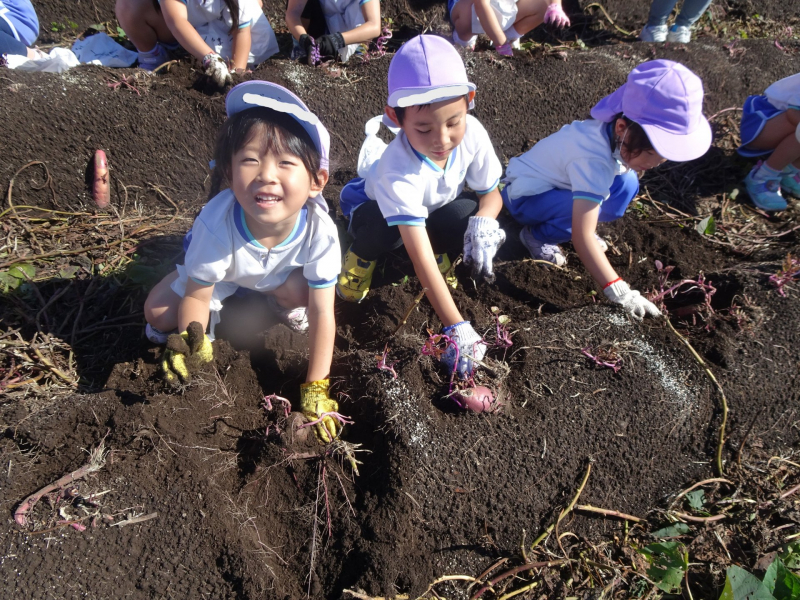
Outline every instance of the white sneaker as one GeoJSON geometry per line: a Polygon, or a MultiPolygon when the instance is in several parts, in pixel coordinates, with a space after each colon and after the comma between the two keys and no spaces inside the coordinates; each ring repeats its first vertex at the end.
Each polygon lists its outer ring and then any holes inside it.
{"type": "Polygon", "coordinates": [[[666,39],[666,42],[686,44],[691,41],[691,28],[686,26],[673,25],[668,31],[666,39]]]}
{"type": "Polygon", "coordinates": [[[545,243],[536,239],[528,227],[523,227],[520,233],[520,239],[522,243],[528,250],[533,258],[550,262],[560,267],[566,264],[566,258],[558,245],[545,243]]]}
{"type": "Polygon", "coordinates": [[[286,325],[291,330],[298,333],[307,333],[309,326],[306,307],[300,307],[289,309],[285,308],[279,304],[274,296],[267,295],[267,303],[269,307],[282,323],[286,325]]]}
{"type": "Polygon", "coordinates": [[[162,331],[154,327],[147,323],[145,329],[145,333],[148,340],[155,344],[160,345],[165,345],[169,336],[174,333],[177,333],[177,330],[174,330],[167,332],[162,331]]]}
{"type": "Polygon", "coordinates": [[[511,46],[512,48],[517,50],[521,50],[521,45],[520,38],[517,38],[511,42],[511,46]]]}
{"type": "Polygon", "coordinates": [[[642,30],[639,37],[641,41],[661,43],[667,41],[668,29],[666,25],[659,25],[657,26],[645,26],[642,30]]]}
{"type": "Polygon", "coordinates": [[[467,40],[462,40],[454,29],[452,35],[453,39],[453,43],[458,46],[466,48],[470,50],[474,50],[476,45],[478,35],[474,35],[467,40]]]}

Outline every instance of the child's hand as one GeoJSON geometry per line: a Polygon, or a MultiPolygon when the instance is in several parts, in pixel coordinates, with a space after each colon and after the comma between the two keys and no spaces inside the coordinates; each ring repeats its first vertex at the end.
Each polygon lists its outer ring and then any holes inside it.
{"type": "Polygon", "coordinates": [[[564,12],[560,3],[555,3],[549,5],[545,12],[544,18],[544,22],[560,28],[570,26],[570,21],[568,17],[564,12]]]}
{"type": "Polygon", "coordinates": [[[486,354],[487,346],[480,336],[471,325],[469,321],[464,321],[445,328],[441,331],[454,342],[455,346],[449,344],[441,359],[451,373],[455,371],[462,379],[472,375],[476,367],[476,361],[481,361],[486,354]]]}
{"type": "Polygon", "coordinates": [[[232,83],[232,78],[225,60],[218,54],[213,52],[208,54],[203,58],[202,63],[204,70],[204,74],[210,78],[218,87],[223,88],[227,84],[232,83]]]}
{"type": "Polygon", "coordinates": [[[500,228],[496,219],[486,217],[472,216],[469,220],[468,228],[464,237],[464,263],[473,265],[473,279],[477,279],[481,274],[489,284],[495,280],[492,262],[498,249],[506,240],[505,232],[500,228]]]}
{"type": "Polygon", "coordinates": [[[631,290],[628,284],[621,280],[611,284],[604,289],[604,293],[611,302],[621,305],[624,310],[637,320],[641,320],[644,316],[657,317],[663,316],[660,310],[650,301],[641,295],[639,291],[631,290]]]}
{"type": "Polygon", "coordinates": [[[328,413],[338,413],[338,403],[328,396],[329,380],[325,379],[301,385],[301,411],[309,423],[317,422],[312,426],[320,443],[329,443],[338,436],[341,430],[340,422],[332,416],[328,416],[328,413]]]}
{"type": "Polygon", "coordinates": [[[337,32],[332,34],[326,34],[318,37],[316,41],[321,57],[333,57],[335,60],[338,56],[338,51],[346,45],[343,37],[341,33],[337,32]]]}
{"type": "Polygon", "coordinates": [[[211,342],[205,334],[203,327],[199,322],[193,321],[188,326],[186,331],[180,334],[173,334],[168,337],[166,348],[162,361],[162,377],[169,385],[175,385],[179,383],[188,384],[191,379],[191,372],[213,360],[213,347],[211,342]]]}

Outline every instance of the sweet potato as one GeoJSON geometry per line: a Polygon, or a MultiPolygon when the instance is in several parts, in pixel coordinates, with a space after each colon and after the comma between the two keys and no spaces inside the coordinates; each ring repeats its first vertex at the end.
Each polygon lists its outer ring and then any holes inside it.
{"type": "Polygon", "coordinates": [[[110,182],[108,164],[105,151],[98,149],[94,154],[93,168],[92,197],[98,208],[102,209],[107,207],[110,201],[110,182]]]}
{"type": "Polygon", "coordinates": [[[499,409],[500,403],[495,401],[492,393],[490,389],[484,386],[476,386],[461,390],[455,395],[457,400],[461,406],[473,412],[494,412],[499,409]]]}

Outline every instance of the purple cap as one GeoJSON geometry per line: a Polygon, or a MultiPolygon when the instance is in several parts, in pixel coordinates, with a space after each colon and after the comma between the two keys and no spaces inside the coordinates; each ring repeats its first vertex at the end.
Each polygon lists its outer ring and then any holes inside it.
{"type": "Polygon", "coordinates": [[[475,90],[476,86],[468,81],[465,66],[460,56],[451,43],[443,38],[433,35],[420,35],[404,43],[391,60],[388,75],[388,105],[392,107],[403,107],[426,104],[467,95],[475,90]]]}
{"type": "Polygon", "coordinates": [[[226,109],[228,117],[247,109],[259,106],[268,108],[291,115],[304,128],[311,138],[320,155],[320,165],[322,169],[329,170],[329,155],[330,139],[329,134],[316,115],[310,111],[300,98],[288,90],[274,83],[263,81],[254,80],[241,83],[232,88],[226,98],[226,109]]]}
{"type": "Polygon", "coordinates": [[[712,134],[710,126],[702,111],[703,87],[701,79],[689,69],[678,63],[661,59],[642,63],[632,70],[625,83],[618,89],[598,102],[591,110],[591,117],[610,123],[619,112],[643,127],[655,150],[666,159],[679,162],[693,160],[705,154],[711,144],[712,134]]]}

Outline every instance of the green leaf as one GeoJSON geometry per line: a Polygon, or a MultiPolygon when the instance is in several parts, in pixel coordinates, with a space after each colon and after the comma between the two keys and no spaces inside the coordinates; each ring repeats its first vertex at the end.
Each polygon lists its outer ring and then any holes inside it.
{"type": "Polygon", "coordinates": [[[716,231],[716,224],[715,220],[712,216],[708,216],[699,222],[695,227],[698,232],[702,235],[714,235],[716,231]]]}
{"type": "Polygon", "coordinates": [[[779,557],[783,562],[787,568],[793,570],[800,569],[800,542],[795,542],[788,544],[786,550],[779,554],[779,557]]]}
{"type": "Polygon", "coordinates": [[[755,576],[743,569],[737,566],[728,567],[726,581],[720,600],[776,600],[774,596],[770,593],[765,585],[755,576]]]}
{"type": "Polygon", "coordinates": [[[18,288],[22,282],[20,279],[12,276],[7,272],[0,272],[0,286],[4,293],[10,290],[14,290],[18,288]]]}
{"type": "Polygon", "coordinates": [[[35,274],[35,269],[32,265],[25,263],[18,263],[9,269],[8,274],[11,276],[24,281],[28,279],[32,279],[35,274]]]}
{"type": "Polygon", "coordinates": [[[682,545],[678,542],[658,542],[645,547],[638,551],[645,556],[650,564],[646,574],[655,584],[658,588],[667,593],[679,593],[681,589],[681,583],[688,564],[688,556],[682,552],[682,545]]]}
{"type": "Polygon", "coordinates": [[[777,600],[800,600],[800,577],[789,571],[778,557],[772,564],[777,565],[776,574],[776,578],[774,587],[771,591],[777,600]]]}
{"type": "Polygon", "coordinates": [[[71,265],[59,271],[59,276],[63,279],[73,279],[77,273],[80,269],[80,266],[71,265]]]}
{"type": "Polygon", "coordinates": [[[696,511],[700,511],[704,509],[705,503],[704,490],[700,489],[699,490],[695,490],[686,494],[686,498],[691,508],[696,511]]]}
{"type": "Polygon", "coordinates": [[[678,522],[653,532],[652,535],[657,538],[667,538],[680,536],[690,532],[691,530],[690,526],[682,522],[678,522]]]}
{"type": "Polygon", "coordinates": [[[117,29],[117,36],[120,38],[125,38],[127,37],[125,32],[122,28],[118,26],[116,29],[117,29]]]}
{"type": "Polygon", "coordinates": [[[88,29],[92,29],[96,31],[105,31],[106,28],[104,23],[99,23],[97,24],[92,24],[88,26],[88,29]]]}

